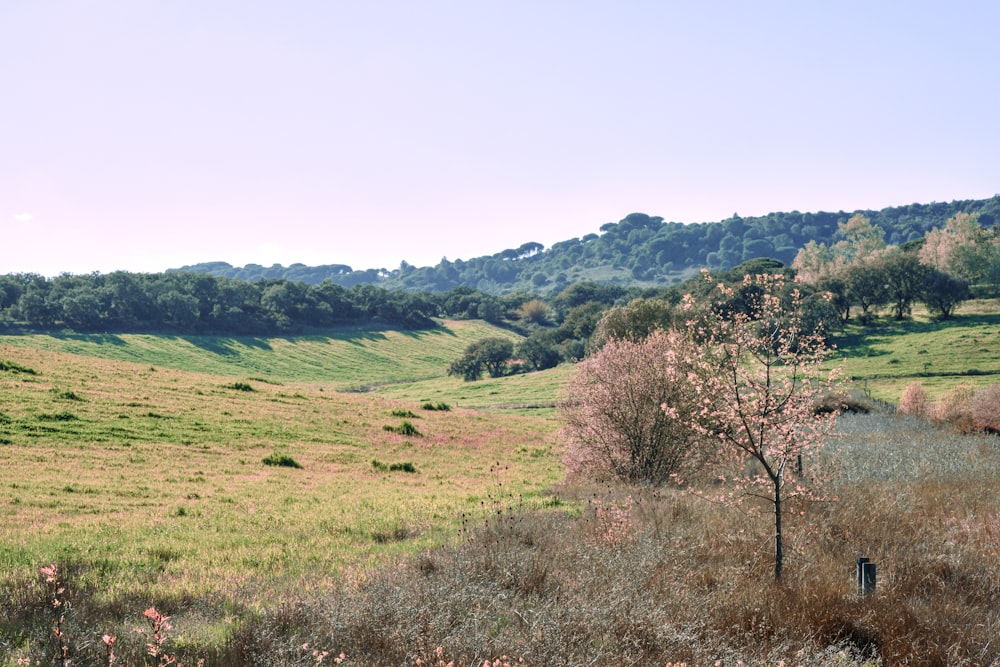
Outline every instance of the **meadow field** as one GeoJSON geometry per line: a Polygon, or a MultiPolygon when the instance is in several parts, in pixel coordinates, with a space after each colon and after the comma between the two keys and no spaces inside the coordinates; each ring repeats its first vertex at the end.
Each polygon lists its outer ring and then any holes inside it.
{"type": "MultiPolygon", "coordinates": [[[[418,333],[356,330],[285,338],[225,338],[140,335],[24,335],[0,340],[0,664],[58,664],[63,650],[75,664],[108,664],[110,636],[117,664],[145,664],[280,665],[334,662],[363,665],[642,664],[994,664],[1000,657],[1000,444],[996,436],[962,436],[923,422],[877,413],[844,417],[825,454],[838,466],[828,502],[803,506],[792,521],[788,575],[779,586],[768,578],[769,523],[676,491],[568,483],[562,466],[557,401],[573,367],[469,383],[444,375],[448,364],[474,339],[509,333],[479,322],[445,322],[439,330],[418,333]],[[855,557],[868,556],[879,564],[879,592],[873,599],[859,600],[851,582],[855,557]],[[170,630],[153,627],[159,613],[170,615],[170,630]]],[[[917,376],[937,395],[959,382],[992,382],[1000,365],[1000,317],[985,309],[940,325],[916,320],[888,336],[849,329],[840,347],[858,391],[891,402],[917,376]]]]}

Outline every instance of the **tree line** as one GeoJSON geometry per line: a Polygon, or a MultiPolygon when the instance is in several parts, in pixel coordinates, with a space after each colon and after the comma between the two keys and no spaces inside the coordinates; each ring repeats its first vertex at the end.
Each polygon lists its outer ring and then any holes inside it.
{"type": "Polygon", "coordinates": [[[899,246],[924,237],[930,230],[942,228],[947,220],[961,213],[977,216],[983,228],[993,228],[1000,217],[1000,195],[987,199],[911,205],[872,210],[807,213],[793,211],[746,217],[735,214],[723,221],[686,224],[636,212],[617,222],[607,222],[597,232],[555,243],[549,248],[534,242],[468,260],[443,258],[436,266],[416,267],[403,260],[396,269],[383,268],[358,270],[340,263],[309,268],[303,264],[263,266],[252,264],[238,268],[221,261],[188,266],[184,270],[246,280],[286,279],[316,284],[327,280],[345,287],[367,284],[412,291],[445,292],[461,285],[496,295],[522,290],[555,295],[573,283],[595,279],[626,286],[656,287],[679,283],[704,267],[719,272],[756,258],[770,257],[789,265],[808,242],[830,245],[836,242],[841,225],[860,214],[882,231],[886,244],[899,246]]]}
{"type": "Polygon", "coordinates": [[[441,314],[441,298],[423,294],[389,290],[369,285],[346,289],[330,282],[313,285],[281,279],[267,279],[252,282],[185,272],[141,274],[118,271],[110,274],[64,275],[49,279],[36,274],[12,274],[0,276],[0,324],[9,329],[20,328],[48,330],[64,328],[82,332],[109,331],[168,331],[186,333],[212,333],[259,334],[301,331],[305,328],[377,323],[408,329],[430,328],[437,325],[432,318],[441,314]]]}

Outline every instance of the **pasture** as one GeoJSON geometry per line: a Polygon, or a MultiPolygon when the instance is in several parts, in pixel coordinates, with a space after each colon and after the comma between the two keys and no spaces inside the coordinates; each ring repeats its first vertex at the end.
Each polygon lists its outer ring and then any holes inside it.
{"type": "MultiPolygon", "coordinates": [[[[778,664],[913,664],[914,656],[931,656],[926,664],[989,664],[1000,655],[987,639],[999,631],[1000,446],[994,436],[960,437],[925,424],[878,415],[844,420],[828,452],[840,470],[832,488],[838,501],[808,506],[788,520],[793,539],[788,576],[780,588],[767,580],[768,522],[673,491],[565,484],[555,405],[572,367],[470,383],[445,376],[447,364],[477,337],[510,334],[480,322],[449,322],[431,332],[351,331],[283,338],[224,338],[139,335],[35,335],[0,338],[0,657],[0,664],[53,655],[51,593],[38,568],[58,563],[67,589],[64,631],[80,664],[105,664],[104,632],[118,637],[119,664],[157,664],[146,652],[149,636],[133,632],[151,605],[173,617],[168,647],[185,665],[315,664],[345,651],[345,664],[483,664],[483,660],[529,664],[778,664]],[[854,598],[849,572],[860,554],[880,563],[880,597],[868,605],[854,598]]],[[[958,382],[985,377],[967,372],[998,367],[1000,323],[996,315],[979,312],[940,326],[918,320],[889,335],[850,329],[841,342],[847,373],[868,380],[872,395],[892,401],[913,377],[932,379],[939,394],[958,382]]]]}

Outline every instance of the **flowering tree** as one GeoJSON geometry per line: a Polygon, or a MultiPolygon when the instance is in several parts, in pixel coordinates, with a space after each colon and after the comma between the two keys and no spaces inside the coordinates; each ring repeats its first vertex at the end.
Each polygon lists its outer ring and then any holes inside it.
{"type": "Polygon", "coordinates": [[[898,406],[897,413],[911,415],[922,418],[927,418],[931,416],[933,406],[930,402],[927,392],[919,382],[914,381],[907,385],[902,394],[898,406]]]}
{"type": "MultiPolygon", "coordinates": [[[[822,365],[828,350],[820,334],[803,330],[801,316],[803,295],[780,274],[746,276],[741,286],[715,285],[708,304],[698,304],[688,295],[681,305],[692,316],[687,325],[695,343],[690,346],[688,382],[698,397],[699,407],[691,423],[694,429],[715,441],[714,462],[719,468],[719,478],[727,483],[719,500],[740,504],[747,497],[762,498],[772,506],[775,532],[774,576],[780,580],[783,564],[783,520],[786,503],[795,499],[817,499],[812,483],[816,479],[814,454],[832,426],[834,413],[817,413],[815,408],[819,392],[828,392],[837,372],[823,372],[822,365]],[[740,311],[725,308],[738,292],[754,295],[740,311]]],[[[665,401],[664,412],[673,413],[676,407],[665,401]]]]}
{"type": "Polygon", "coordinates": [[[567,387],[567,398],[559,404],[567,423],[563,432],[567,440],[565,462],[571,473],[600,479],[611,477],[634,483],[664,484],[696,460],[704,437],[691,424],[695,395],[687,379],[693,369],[690,365],[687,337],[679,333],[656,330],[643,341],[612,338],[596,353],[581,362],[567,387]]]}

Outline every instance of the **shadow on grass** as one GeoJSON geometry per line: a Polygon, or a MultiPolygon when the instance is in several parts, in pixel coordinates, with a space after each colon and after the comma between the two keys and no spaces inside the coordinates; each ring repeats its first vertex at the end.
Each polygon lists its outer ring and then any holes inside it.
{"type": "Polygon", "coordinates": [[[118,335],[106,333],[97,334],[77,333],[50,333],[51,337],[56,339],[90,343],[98,345],[105,345],[124,346],[128,343],[118,335]]]}
{"type": "Polygon", "coordinates": [[[222,356],[238,356],[240,347],[254,348],[269,351],[273,349],[267,338],[248,336],[231,337],[221,336],[179,336],[177,338],[205,351],[222,356]]]}

